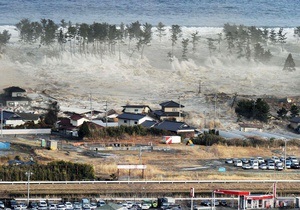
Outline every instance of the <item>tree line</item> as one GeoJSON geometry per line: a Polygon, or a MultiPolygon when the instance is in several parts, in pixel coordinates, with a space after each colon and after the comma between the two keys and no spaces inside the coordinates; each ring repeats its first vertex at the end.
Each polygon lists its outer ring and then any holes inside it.
{"type": "Polygon", "coordinates": [[[26,172],[31,172],[30,180],[51,181],[74,181],[91,180],[95,179],[95,174],[94,169],[92,165],[79,163],[75,163],[64,161],[54,161],[45,165],[36,163],[32,165],[17,165],[19,166],[11,165],[7,166],[3,164],[0,168],[0,179],[3,181],[27,181],[28,177],[27,178],[26,172]]]}
{"type": "MultiPolygon", "coordinates": [[[[20,41],[29,44],[38,43],[41,45],[52,46],[57,43],[60,51],[68,51],[72,54],[78,53],[83,54],[95,54],[100,55],[101,59],[106,55],[116,55],[118,50],[118,56],[121,61],[120,48],[126,44],[131,55],[136,52],[140,53],[141,58],[143,58],[145,47],[150,45],[153,37],[154,30],[160,41],[166,34],[167,28],[161,21],[155,26],[148,23],[143,24],[138,21],[127,24],[122,23],[118,26],[114,24],[102,23],[94,22],[93,24],[81,23],[72,24],[71,20],[67,23],[63,18],[60,23],[56,24],[53,20],[47,19],[32,22],[27,17],[16,24],[19,34],[20,41]]],[[[200,39],[206,40],[207,45],[205,46],[208,50],[211,56],[221,52],[221,49],[231,55],[235,56],[239,59],[253,60],[259,62],[267,63],[273,56],[268,46],[280,45],[283,51],[287,38],[286,33],[282,27],[278,30],[266,28],[261,29],[254,26],[234,25],[226,23],[223,27],[223,32],[211,37],[201,37],[198,31],[193,32],[185,38],[182,38],[182,28],[178,25],[173,25],[169,28],[170,36],[170,50],[166,55],[171,63],[174,59],[175,55],[175,46],[181,43],[181,55],[177,56],[183,60],[188,60],[191,55],[196,53],[199,49],[199,43],[200,39]]],[[[0,34],[0,47],[6,44],[11,36],[7,30],[0,34]]],[[[284,70],[294,70],[295,65],[291,56],[284,66],[284,70]]],[[[293,35],[300,39],[300,27],[296,27],[293,35]]]]}

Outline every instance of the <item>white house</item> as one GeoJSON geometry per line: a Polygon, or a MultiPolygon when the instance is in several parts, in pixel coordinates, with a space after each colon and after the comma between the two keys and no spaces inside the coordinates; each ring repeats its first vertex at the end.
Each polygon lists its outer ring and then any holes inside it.
{"type": "Polygon", "coordinates": [[[149,106],[147,105],[125,105],[127,106],[122,106],[123,108],[122,112],[124,113],[128,113],[143,114],[147,114],[151,112],[151,110],[149,106]]]}
{"type": "Polygon", "coordinates": [[[80,115],[75,115],[77,114],[73,115],[72,115],[70,119],[70,121],[71,125],[77,127],[81,125],[86,121],[88,121],[90,120],[80,115]]]}
{"type": "Polygon", "coordinates": [[[122,114],[121,114],[117,117],[118,119],[118,125],[125,125],[130,126],[143,124],[142,123],[147,120],[150,121],[155,121],[154,119],[146,115],[142,114],[124,113],[122,114]]]}

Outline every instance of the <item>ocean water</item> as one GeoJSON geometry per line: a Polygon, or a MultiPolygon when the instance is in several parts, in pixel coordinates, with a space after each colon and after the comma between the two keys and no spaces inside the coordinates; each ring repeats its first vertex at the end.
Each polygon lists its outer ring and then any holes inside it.
{"type": "Polygon", "coordinates": [[[64,19],[73,23],[82,23],[105,22],[118,25],[122,22],[128,24],[137,21],[143,23],[147,22],[156,25],[161,22],[168,26],[175,24],[182,26],[205,27],[221,27],[224,23],[241,24],[249,26],[252,25],[260,27],[264,26],[269,27],[293,27],[300,26],[300,0],[0,0],[0,25],[14,25],[24,18],[28,18],[32,21],[38,21],[43,18],[54,20],[57,23],[64,19]]]}

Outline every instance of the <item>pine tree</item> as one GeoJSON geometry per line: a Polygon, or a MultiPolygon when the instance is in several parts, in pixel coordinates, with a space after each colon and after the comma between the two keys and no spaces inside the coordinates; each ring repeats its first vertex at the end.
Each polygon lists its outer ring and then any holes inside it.
{"type": "Polygon", "coordinates": [[[291,53],[290,53],[287,58],[285,62],[283,70],[293,71],[297,70],[295,68],[295,64],[291,53]]]}
{"type": "Polygon", "coordinates": [[[214,43],[215,39],[209,38],[207,38],[208,43],[208,47],[210,55],[211,57],[212,53],[216,50],[216,47],[214,43]]]}
{"type": "Polygon", "coordinates": [[[187,46],[188,48],[189,39],[182,39],[182,49],[183,47],[182,54],[182,59],[184,60],[188,60],[187,55],[187,50],[188,52],[187,46]]]}
{"type": "Polygon", "coordinates": [[[278,32],[278,41],[281,45],[282,50],[283,52],[283,46],[286,42],[287,37],[286,36],[287,33],[283,33],[283,28],[280,28],[278,32]]]}
{"type": "Polygon", "coordinates": [[[273,45],[274,44],[277,42],[277,35],[274,29],[271,29],[269,37],[269,39],[273,45]]]}
{"type": "Polygon", "coordinates": [[[5,30],[1,33],[0,31],[0,52],[2,48],[2,46],[6,45],[11,37],[11,33],[10,35],[7,30],[5,30]]]}
{"type": "Polygon", "coordinates": [[[174,54],[174,47],[176,43],[178,38],[181,34],[182,31],[180,26],[178,25],[172,25],[172,28],[170,29],[171,33],[172,49],[172,57],[174,54]]]}
{"type": "Polygon", "coordinates": [[[299,116],[299,111],[300,113],[299,107],[294,104],[293,104],[290,109],[291,117],[294,117],[299,116]]]}
{"type": "Polygon", "coordinates": [[[157,28],[158,36],[160,40],[161,43],[161,38],[166,35],[165,30],[166,30],[165,25],[161,22],[159,22],[156,28],[157,28]]]}
{"type": "Polygon", "coordinates": [[[197,49],[197,45],[200,38],[199,34],[198,36],[198,31],[196,31],[196,32],[191,34],[192,39],[191,43],[192,41],[192,49],[193,53],[195,53],[197,49]]]}

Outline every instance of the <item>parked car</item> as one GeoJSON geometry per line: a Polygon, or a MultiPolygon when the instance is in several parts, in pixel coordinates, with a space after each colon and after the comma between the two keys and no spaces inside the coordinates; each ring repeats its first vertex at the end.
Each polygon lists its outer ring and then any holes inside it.
{"type": "Polygon", "coordinates": [[[241,160],[243,164],[248,164],[249,162],[249,160],[245,158],[241,159],[241,160]]]}
{"type": "Polygon", "coordinates": [[[27,205],[25,203],[21,202],[22,203],[18,203],[18,205],[13,209],[18,210],[22,210],[27,209],[27,205]]]}
{"type": "Polygon", "coordinates": [[[264,170],[268,169],[266,164],[261,164],[259,167],[259,169],[264,170]]]}
{"type": "Polygon", "coordinates": [[[29,208],[33,210],[38,209],[38,203],[36,202],[30,202],[28,208],[29,208]]]}
{"type": "Polygon", "coordinates": [[[103,207],[102,206],[106,205],[106,202],[103,200],[99,200],[97,203],[98,208],[99,207],[103,207]]]}
{"type": "Polygon", "coordinates": [[[274,163],[270,163],[267,165],[267,169],[270,170],[275,170],[275,164],[274,163]]]}
{"type": "Polygon", "coordinates": [[[47,202],[44,200],[40,200],[38,204],[38,209],[41,210],[39,209],[46,210],[47,210],[48,206],[47,202]]]}
{"type": "Polygon", "coordinates": [[[0,201],[0,209],[4,209],[5,207],[5,205],[3,201],[0,201]]]}
{"type": "Polygon", "coordinates": [[[291,166],[292,169],[299,169],[300,167],[299,163],[292,163],[291,166]]]}
{"type": "Polygon", "coordinates": [[[91,210],[92,209],[96,209],[97,207],[97,203],[95,202],[91,202],[90,205],[91,210]]]}
{"type": "Polygon", "coordinates": [[[242,167],[243,165],[242,161],[240,160],[235,160],[237,161],[233,164],[238,167],[242,167]]]}
{"type": "Polygon", "coordinates": [[[57,204],[52,203],[52,204],[49,205],[49,210],[56,210],[57,208],[57,204]]]}
{"type": "Polygon", "coordinates": [[[227,201],[225,200],[221,200],[220,203],[221,206],[227,206],[227,201]]]}
{"type": "Polygon", "coordinates": [[[9,208],[13,209],[17,207],[18,204],[16,200],[10,200],[9,203],[9,208]]]}
{"type": "Polygon", "coordinates": [[[265,162],[265,160],[261,157],[257,157],[256,159],[258,160],[259,164],[261,164],[265,162]]]}
{"type": "Polygon", "coordinates": [[[58,203],[57,206],[57,210],[66,210],[66,208],[64,203],[58,203]]]}
{"type": "Polygon", "coordinates": [[[275,165],[276,170],[283,170],[283,163],[281,162],[277,162],[275,165]]]}
{"type": "Polygon", "coordinates": [[[286,160],[285,164],[287,165],[285,166],[288,170],[289,169],[291,168],[291,164],[292,164],[291,160],[286,160]]]}
{"type": "Polygon", "coordinates": [[[201,201],[200,205],[205,206],[211,206],[211,202],[207,200],[202,200],[204,201],[201,201]]]}
{"type": "Polygon", "coordinates": [[[245,164],[241,167],[246,170],[252,169],[251,165],[249,164],[245,164]]]}
{"type": "Polygon", "coordinates": [[[276,162],[280,162],[280,159],[276,156],[272,156],[271,160],[272,159],[276,164],[276,162]]]}
{"type": "Polygon", "coordinates": [[[147,203],[143,203],[141,207],[142,210],[146,210],[150,209],[151,205],[150,205],[147,203]]]}
{"type": "Polygon", "coordinates": [[[231,159],[226,159],[225,162],[227,164],[233,164],[233,160],[231,159]]]}
{"type": "Polygon", "coordinates": [[[82,205],[81,204],[81,203],[77,201],[78,202],[74,202],[73,205],[73,209],[76,210],[81,210],[82,205]]]}
{"type": "Polygon", "coordinates": [[[73,204],[71,202],[67,201],[66,203],[65,201],[65,205],[66,209],[73,209],[73,204]]]}

